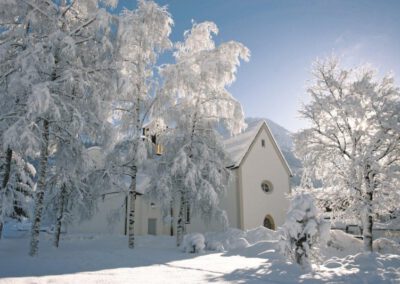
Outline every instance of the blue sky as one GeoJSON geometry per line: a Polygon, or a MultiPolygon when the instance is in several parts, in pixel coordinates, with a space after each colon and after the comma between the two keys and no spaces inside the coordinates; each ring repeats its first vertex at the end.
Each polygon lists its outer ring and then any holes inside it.
{"type": "MultiPolygon", "coordinates": [[[[295,131],[306,126],[305,122],[299,119],[298,112],[302,102],[307,102],[306,87],[311,78],[310,71],[312,62],[318,57],[323,58],[335,53],[346,67],[369,63],[380,70],[381,74],[393,71],[400,82],[400,0],[384,0],[380,1],[368,0],[235,0],[155,0],[161,5],[167,5],[175,24],[171,37],[173,41],[182,40],[184,31],[191,28],[191,19],[199,23],[206,20],[213,21],[219,26],[220,34],[215,38],[217,42],[232,40],[240,41],[250,49],[252,54],[250,62],[241,64],[237,80],[229,89],[236,98],[242,103],[246,116],[269,118],[290,130],[295,131]]],[[[137,4],[134,0],[120,1],[120,7],[132,8],[137,4]]]]}

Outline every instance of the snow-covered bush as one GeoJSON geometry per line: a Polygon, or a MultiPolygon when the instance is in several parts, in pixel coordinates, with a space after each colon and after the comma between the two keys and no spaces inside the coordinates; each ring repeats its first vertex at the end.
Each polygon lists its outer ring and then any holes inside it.
{"type": "Polygon", "coordinates": [[[206,241],[206,250],[213,251],[221,252],[225,251],[224,244],[223,246],[222,242],[215,240],[209,240],[211,241],[206,241]]]}
{"type": "Polygon", "coordinates": [[[306,267],[310,265],[311,259],[317,257],[316,250],[318,243],[326,241],[329,236],[329,232],[330,224],[321,218],[314,203],[314,198],[308,193],[301,192],[294,195],[284,224],[282,227],[282,234],[280,243],[282,251],[294,261],[299,264],[306,267]]]}
{"type": "Polygon", "coordinates": [[[275,231],[274,231],[263,226],[260,226],[246,231],[246,239],[250,245],[261,241],[264,241],[269,240],[267,241],[275,240],[279,239],[279,232],[275,231]]]}
{"type": "Polygon", "coordinates": [[[362,240],[356,238],[352,235],[340,230],[331,230],[329,239],[327,242],[327,246],[326,250],[331,251],[327,253],[333,255],[343,257],[350,254],[355,254],[361,252],[363,247],[362,240]]]}
{"type": "Polygon", "coordinates": [[[234,249],[238,249],[247,247],[250,245],[246,239],[246,232],[239,229],[233,228],[229,228],[225,230],[220,232],[209,232],[205,234],[206,240],[206,244],[207,250],[218,251],[228,251],[234,249]]]}
{"type": "Polygon", "coordinates": [[[199,233],[192,233],[184,236],[182,245],[181,247],[184,252],[189,253],[200,253],[204,251],[205,245],[205,238],[203,234],[199,233]]]}
{"type": "Polygon", "coordinates": [[[280,233],[266,228],[262,226],[254,228],[245,231],[235,228],[229,228],[223,231],[217,232],[208,232],[205,234],[206,244],[206,250],[215,251],[227,251],[246,248],[260,242],[265,241],[278,241],[280,233]]]}
{"type": "Polygon", "coordinates": [[[373,241],[373,250],[374,252],[378,252],[382,254],[399,254],[400,256],[400,245],[394,241],[386,238],[380,238],[373,241]]]}

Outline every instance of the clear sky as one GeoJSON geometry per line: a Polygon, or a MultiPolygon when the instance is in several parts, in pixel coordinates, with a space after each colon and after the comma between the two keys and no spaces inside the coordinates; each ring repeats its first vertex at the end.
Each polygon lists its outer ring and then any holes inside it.
{"type": "MultiPolygon", "coordinates": [[[[250,62],[242,64],[239,69],[237,81],[229,88],[233,95],[242,103],[246,116],[267,117],[290,130],[295,131],[305,126],[305,122],[299,119],[297,112],[303,102],[307,101],[305,89],[311,77],[310,70],[312,62],[318,57],[322,58],[334,54],[338,56],[347,67],[361,64],[370,63],[382,73],[394,72],[400,83],[400,0],[270,0],[155,0],[161,5],[167,5],[175,23],[171,38],[173,41],[182,40],[184,31],[191,28],[191,20],[198,22],[209,20],[218,24],[220,34],[215,38],[217,42],[232,40],[240,41],[250,49],[252,54],[250,62]]],[[[131,0],[122,0],[119,5],[128,8],[136,7],[136,2],[131,0]]]]}

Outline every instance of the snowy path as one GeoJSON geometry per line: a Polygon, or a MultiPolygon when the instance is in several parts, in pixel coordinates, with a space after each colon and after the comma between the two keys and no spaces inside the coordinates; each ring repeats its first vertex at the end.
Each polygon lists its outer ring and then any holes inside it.
{"type": "MultiPolygon", "coordinates": [[[[178,261],[165,264],[160,264],[148,266],[131,268],[119,268],[60,275],[35,277],[5,278],[0,281],[0,283],[79,283],[114,283],[203,283],[207,282],[222,283],[231,283],[233,279],[225,280],[224,275],[231,273],[239,267],[244,270],[256,268],[262,263],[261,259],[251,261],[252,267],[248,261],[244,261],[239,257],[234,257],[227,259],[219,258],[219,264],[216,255],[211,256],[202,256],[194,261],[188,260],[178,261]]],[[[255,282],[265,283],[265,280],[261,280],[257,277],[253,277],[255,282]]]]}
{"type": "Polygon", "coordinates": [[[316,283],[400,283],[400,256],[375,254],[371,255],[357,254],[341,258],[333,257],[322,266],[312,273],[303,272],[298,266],[288,263],[272,248],[276,245],[270,241],[260,241],[249,247],[222,253],[186,254],[178,250],[174,245],[175,239],[168,237],[138,237],[137,246],[134,250],[127,249],[127,240],[123,237],[114,237],[90,238],[81,236],[65,237],[62,241],[60,249],[56,249],[51,246],[51,237],[43,233],[40,245],[40,255],[35,258],[27,257],[28,245],[27,237],[8,239],[1,239],[0,244],[0,284],[9,283],[82,283],[86,284],[95,283],[175,283],[316,283]]]}
{"type": "MultiPolygon", "coordinates": [[[[225,283],[233,280],[224,280],[224,276],[232,273],[237,270],[256,269],[266,261],[261,258],[247,258],[243,256],[235,256],[225,257],[220,253],[208,253],[196,256],[189,254],[182,253],[173,246],[174,240],[167,237],[157,238],[157,243],[152,244],[152,238],[140,239],[138,247],[131,251],[126,248],[125,238],[93,240],[66,240],[58,250],[49,246],[49,240],[42,240],[42,245],[39,257],[33,258],[26,256],[27,240],[5,239],[0,242],[0,254],[2,259],[0,263],[0,283],[77,283],[128,283],[201,283],[208,282],[225,283]],[[2,257],[7,254],[6,260],[2,257]]],[[[258,277],[254,277],[255,282],[258,277]]]]}
{"type": "MultiPolygon", "coordinates": [[[[194,264],[190,260],[173,262],[165,264],[160,264],[142,267],[126,268],[118,268],[87,272],[83,272],[68,274],[63,274],[50,276],[30,277],[16,277],[0,279],[0,283],[78,283],[115,283],[194,283],[215,282],[220,283],[231,282],[223,279],[223,276],[232,272],[239,267],[243,269],[255,268],[259,266],[262,260],[252,260],[253,266],[249,266],[249,261],[241,261],[241,257],[225,259],[220,263],[216,263],[216,257],[202,256],[194,264]]],[[[256,276],[253,280],[259,280],[256,276]]]]}

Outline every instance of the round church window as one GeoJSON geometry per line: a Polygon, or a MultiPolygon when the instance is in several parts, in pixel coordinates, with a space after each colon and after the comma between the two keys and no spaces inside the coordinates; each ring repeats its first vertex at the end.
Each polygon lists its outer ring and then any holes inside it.
{"type": "Polygon", "coordinates": [[[272,184],[268,181],[263,181],[261,184],[261,189],[266,193],[270,193],[272,190],[272,184]]]}

